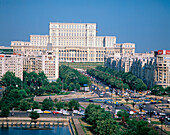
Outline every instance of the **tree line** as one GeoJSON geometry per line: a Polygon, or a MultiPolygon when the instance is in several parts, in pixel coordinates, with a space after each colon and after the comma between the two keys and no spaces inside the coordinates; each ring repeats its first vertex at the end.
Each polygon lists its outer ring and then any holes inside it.
{"type": "Polygon", "coordinates": [[[59,76],[64,83],[63,86],[64,89],[73,90],[80,90],[80,86],[81,87],[85,84],[87,84],[89,87],[91,84],[91,82],[89,78],[83,75],[76,70],[64,65],[61,65],[59,68],[59,76]]]}
{"type": "Polygon", "coordinates": [[[85,120],[88,124],[92,125],[92,132],[96,134],[97,135],[130,135],[128,134],[133,135],[158,135],[158,132],[153,129],[152,126],[151,127],[147,121],[146,121],[134,119],[130,119],[128,114],[127,112],[122,110],[123,111],[118,112],[118,116],[122,119],[122,122],[120,123],[117,122],[113,119],[111,114],[109,113],[111,112],[107,112],[102,108],[99,106],[101,105],[89,104],[85,110],[85,120]]]}
{"type": "MultiPolygon", "coordinates": [[[[24,105],[26,105],[28,109],[28,105],[31,105],[31,103],[26,103],[28,102],[24,99],[26,98],[43,95],[44,94],[52,94],[50,93],[59,94],[63,94],[62,89],[67,90],[75,90],[75,89],[79,90],[81,89],[79,88],[85,84],[91,85],[90,79],[89,79],[85,76],[79,73],[78,71],[66,66],[60,66],[59,70],[60,74],[60,78],[59,78],[54,82],[49,82],[44,72],[39,72],[38,74],[34,72],[32,72],[28,73],[24,71],[23,74],[23,82],[20,78],[16,77],[14,73],[9,71],[4,74],[1,80],[0,84],[5,87],[5,91],[3,92],[3,96],[0,101],[0,108],[1,110],[5,110],[7,108],[11,109],[14,108],[23,110],[24,105]]],[[[58,107],[62,108],[62,106],[68,106],[64,104],[66,103],[58,103],[58,107]]]]}
{"type": "Polygon", "coordinates": [[[98,67],[95,68],[97,69],[87,69],[87,73],[94,77],[107,83],[107,84],[113,86],[111,87],[122,89],[122,88],[126,89],[139,90],[147,90],[147,87],[145,83],[139,78],[138,78],[130,72],[117,71],[107,67],[98,66],[98,67]]]}

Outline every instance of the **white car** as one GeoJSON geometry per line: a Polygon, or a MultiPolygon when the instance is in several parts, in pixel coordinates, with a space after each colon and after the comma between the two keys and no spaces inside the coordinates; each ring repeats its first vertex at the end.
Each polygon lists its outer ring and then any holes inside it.
{"type": "Polygon", "coordinates": [[[80,112],[77,110],[73,110],[74,115],[75,114],[78,114],[80,112]]]}
{"type": "Polygon", "coordinates": [[[129,114],[132,115],[137,113],[133,111],[130,111],[129,114]]]}
{"type": "Polygon", "coordinates": [[[163,116],[167,115],[164,113],[159,113],[159,115],[163,116]]]}
{"type": "Polygon", "coordinates": [[[70,115],[70,113],[66,111],[63,111],[63,115],[70,115]]]}
{"type": "Polygon", "coordinates": [[[32,108],[29,110],[26,111],[29,113],[33,111],[32,108]]]}
{"type": "Polygon", "coordinates": [[[85,116],[85,112],[83,110],[78,113],[78,114],[84,116],[85,116]]]}
{"type": "Polygon", "coordinates": [[[33,111],[37,112],[38,113],[45,113],[40,109],[34,109],[33,111]]]}
{"type": "Polygon", "coordinates": [[[139,114],[144,115],[147,113],[145,112],[138,112],[139,114]]]}

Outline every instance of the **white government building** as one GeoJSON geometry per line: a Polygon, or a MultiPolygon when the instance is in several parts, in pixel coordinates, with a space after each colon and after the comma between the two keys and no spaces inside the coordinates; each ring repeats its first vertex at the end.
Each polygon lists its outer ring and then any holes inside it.
{"type": "Polygon", "coordinates": [[[30,35],[30,42],[18,41],[11,41],[11,47],[14,51],[15,52],[20,54],[24,54],[27,52],[39,52],[43,51],[47,49],[47,44],[50,43],[52,44],[52,50],[59,55],[59,61],[62,62],[104,62],[104,55],[107,54],[112,54],[119,53],[123,54],[128,53],[135,53],[135,44],[133,43],[123,43],[117,44],[116,41],[116,37],[114,36],[96,36],[96,23],[49,23],[49,35],[30,35]]]}

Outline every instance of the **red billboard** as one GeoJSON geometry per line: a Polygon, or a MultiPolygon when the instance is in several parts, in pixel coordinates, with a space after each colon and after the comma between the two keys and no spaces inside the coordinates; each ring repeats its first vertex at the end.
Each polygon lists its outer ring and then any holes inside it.
{"type": "Polygon", "coordinates": [[[158,50],[158,55],[163,54],[163,50],[158,50]]]}
{"type": "Polygon", "coordinates": [[[4,57],[4,55],[0,55],[0,57],[4,57]]]}
{"type": "Polygon", "coordinates": [[[158,55],[160,55],[164,54],[165,56],[165,54],[170,55],[170,50],[158,50],[158,55]]]}
{"type": "Polygon", "coordinates": [[[166,54],[170,55],[170,50],[166,50],[166,54]]]}

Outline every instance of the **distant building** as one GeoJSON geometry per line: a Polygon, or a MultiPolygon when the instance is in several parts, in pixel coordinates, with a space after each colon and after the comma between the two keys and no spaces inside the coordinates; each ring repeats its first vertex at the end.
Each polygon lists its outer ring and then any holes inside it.
{"type": "Polygon", "coordinates": [[[55,52],[51,51],[48,50],[48,51],[41,53],[43,52],[35,53],[27,52],[24,56],[24,60],[23,64],[24,70],[25,71],[29,73],[31,72],[35,72],[38,73],[43,71],[47,77],[47,78],[50,82],[52,81],[56,81],[58,79],[59,75],[59,63],[57,54],[55,52]]]}
{"type": "Polygon", "coordinates": [[[13,48],[14,52],[23,54],[29,51],[30,52],[39,52],[46,51],[47,49],[47,44],[50,43],[52,44],[52,50],[58,54],[60,63],[61,62],[104,62],[104,55],[106,54],[123,53],[121,54],[128,53],[135,53],[135,44],[131,43],[128,43],[116,44],[116,37],[114,36],[96,36],[96,23],[49,23],[49,35],[30,35],[30,42],[16,41],[12,41],[11,44],[11,48],[13,48]]]}
{"type": "Polygon", "coordinates": [[[23,80],[23,56],[19,55],[7,54],[0,54],[0,79],[2,79],[2,76],[8,71],[15,73],[15,76],[18,77],[22,80],[23,80]]]}
{"type": "Polygon", "coordinates": [[[10,47],[0,46],[0,54],[13,54],[13,49],[10,47]]]}
{"type": "Polygon", "coordinates": [[[27,73],[34,72],[38,74],[38,73],[42,71],[42,55],[33,53],[31,52],[26,52],[23,59],[23,70],[27,72],[27,73]]]}
{"type": "Polygon", "coordinates": [[[156,55],[156,74],[155,81],[157,85],[160,85],[164,87],[170,86],[170,50],[158,50],[157,54],[156,55]]]}
{"type": "Polygon", "coordinates": [[[119,55],[121,54],[110,55],[106,55],[105,58],[105,66],[109,67],[118,71],[131,72],[135,75],[140,78],[146,83],[148,87],[153,87],[151,86],[155,85],[154,79],[155,77],[155,70],[154,70],[156,65],[155,62],[156,60],[154,56],[154,52],[150,53],[139,53],[129,54],[125,54],[119,55]]]}
{"type": "Polygon", "coordinates": [[[151,87],[155,85],[160,85],[164,87],[170,86],[170,50],[158,50],[157,52],[145,53],[126,54],[120,55],[121,54],[110,55],[106,55],[105,58],[105,66],[109,67],[118,71],[131,72],[135,75],[140,78],[146,83],[148,87],[151,87]]]}
{"type": "Polygon", "coordinates": [[[42,71],[44,71],[45,75],[46,73],[47,78],[50,82],[55,81],[58,79],[59,75],[59,62],[58,57],[56,53],[52,51],[47,51],[42,57],[42,71]]]}

